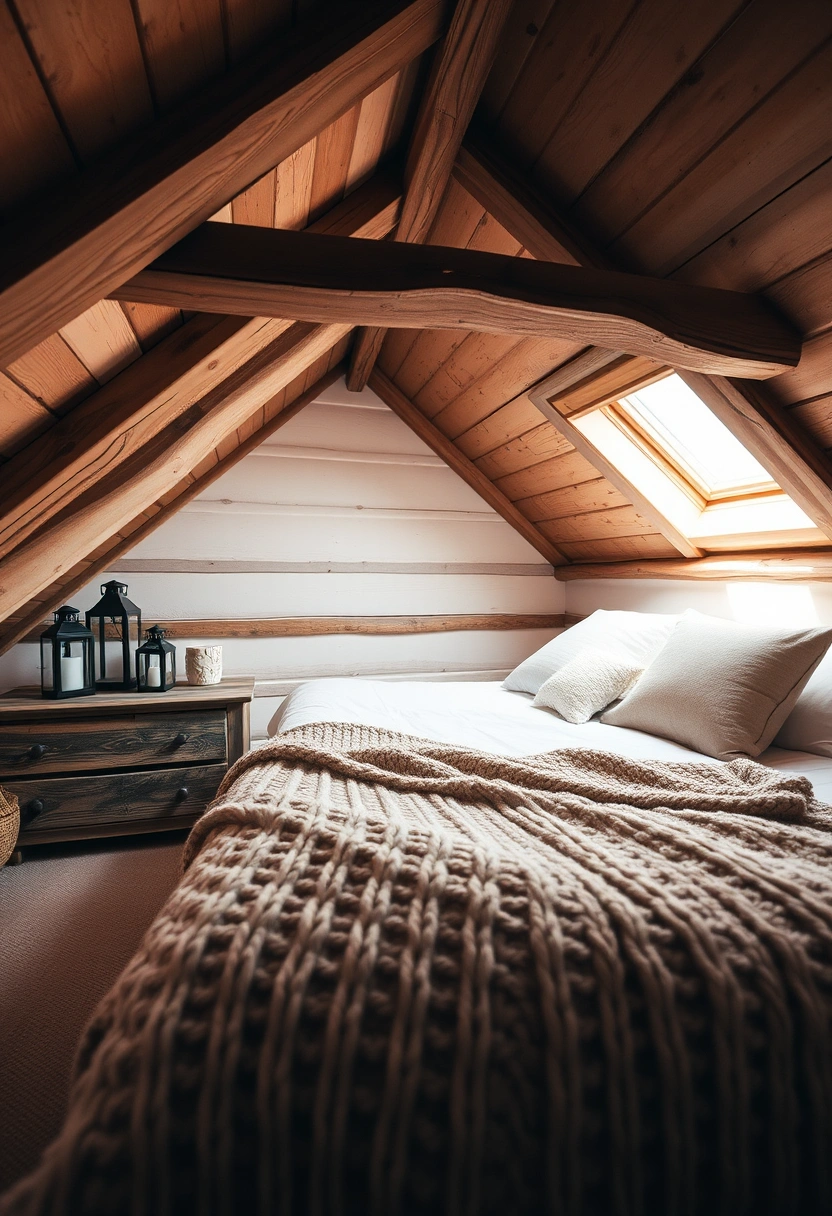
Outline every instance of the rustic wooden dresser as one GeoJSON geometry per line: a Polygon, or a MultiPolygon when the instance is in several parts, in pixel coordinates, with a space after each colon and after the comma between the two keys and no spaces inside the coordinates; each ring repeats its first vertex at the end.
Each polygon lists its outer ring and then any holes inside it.
{"type": "Polygon", "coordinates": [[[249,712],[254,680],[228,679],[213,687],[178,685],[164,694],[100,693],[90,697],[59,701],[43,699],[37,689],[17,689],[0,697],[0,784],[18,796],[22,816],[18,847],[57,841],[178,829],[191,826],[214,796],[225,771],[250,747],[249,712]]]}

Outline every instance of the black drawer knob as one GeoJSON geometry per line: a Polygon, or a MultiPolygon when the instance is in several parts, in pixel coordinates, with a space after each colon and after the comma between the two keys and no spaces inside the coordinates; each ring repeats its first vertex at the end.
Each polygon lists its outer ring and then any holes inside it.
{"type": "Polygon", "coordinates": [[[184,800],[188,797],[189,792],[188,788],[183,786],[178,789],[176,793],[176,800],[180,802],[184,800]]]}
{"type": "Polygon", "coordinates": [[[47,747],[45,744],[39,743],[31,746],[29,750],[29,756],[33,759],[39,759],[46,753],[47,747]]]}
{"type": "Polygon", "coordinates": [[[184,733],[180,732],[174,738],[173,742],[175,746],[179,747],[185,744],[188,740],[188,735],[184,733]]]}
{"type": "Polygon", "coordinates": [[[27,810],[30,818],[40,814],[46,808],[43,800],[37,798],[30,801],[27,806],[27,810]]]}

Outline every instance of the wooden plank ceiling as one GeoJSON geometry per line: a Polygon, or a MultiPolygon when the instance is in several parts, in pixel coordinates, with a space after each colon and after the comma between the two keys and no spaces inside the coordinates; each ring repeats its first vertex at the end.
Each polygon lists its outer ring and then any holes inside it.
{"type": "MultiPolygon", "coordinates": [[[[823,0],[700,0],[671,8],[662,0],[599,0],[593,5],[514,0],[469,133],[426,239],[431,244],[535,258],[536,198],[547,218],[547,260],[615,267],[686,283],[763,294],[802,333],[805,347],[798,367],[745,390],[753,425],[764,414],[773,445],[786,442],[823,492],[832,485],[832,47],[832,7],[823,0]],[[469,149],[485,147],[509,168],[502,193],[477,181],[469,149]]],[[[152,453],[145,445],[203,422],[224,395],[252,380],[287,324],[194,316],[169,307],[104,299],[94,304],[0,371],[0,478],[15,492],[0,507],[0,648],[11,642],[200,487],[213,470],[245,453],[285,409],[348,358],[352,337],[334,329],[326,350],[310,344],[308,365],[237,418],[194,466],[171,466],[165,491],[80,550],[29,594],[4,596],[28,550],[77,509],[86,511],[152,453]],[[84,463],[93,431],[101,450],[125,454],[84,463]]],[[[300,37],[324,5],[298,0],[82,0],[67,6],[45,0],[0,0],[0,239],[12,248],[18,219],[91,179],[115,155],[273,44],[277,55],[290,28],[300,37]]],[[[553,427],[530,400],[529,391],[584,348],[579,342],[479,332],[389,329],[378,356],[376,383],[423,416],[423,432],[470,480],[488,478],[494,502],[557,563],[597,563],[679,558],[679,549],[553,427]]],[[[431,96],[430,65],[439,52],[432,47],[418,54],[220,208],[216,221],[382,238],[395,228],[406,160],[413,161],[420,100],[431,96]]],[[[377,6],[382,16],[408,7],[392,0],[377,6]]],[[[447,137],[459,143],[468,113],[447,137]]]]}

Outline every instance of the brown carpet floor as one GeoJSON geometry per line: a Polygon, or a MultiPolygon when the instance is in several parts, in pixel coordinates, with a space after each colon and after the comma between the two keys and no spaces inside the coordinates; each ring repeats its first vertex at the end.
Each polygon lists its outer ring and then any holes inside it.
{"type": "Polygon", "coordinates": [[[75,1047],[81,1031],[97,1003],[137,948],[143,933],[179,879],[184,833],[34,848],[21,865],[0,870],[0,1164],[0,1192],[35,1165],[43,1148],[55,1136],[63,1116],[75,1047]]]}

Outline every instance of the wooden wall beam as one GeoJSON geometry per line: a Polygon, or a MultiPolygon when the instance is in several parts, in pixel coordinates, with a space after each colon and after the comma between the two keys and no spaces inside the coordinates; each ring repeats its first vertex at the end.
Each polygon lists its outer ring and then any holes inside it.
{"type": "Polygon", "coordinates": [[[105,476],[0,563],[0,620],[8,617],[69,571],[78,561],[149,508],[254,413],[267,397],[273,396],[349,332],[349,326],[319,326],[298,322],[279,336],[140,449],[136,455],[105,476]]]}
{"type": "MultiPolygon", "coordinates": [[[[511,7],[511,0],[457,0],[451,24],[434,63],[432,73],[421,103],[405,170],[405,198],[396,238],[400,242],[421,243],[425,241],[443,199],[461,143],[496,55],[499,37],[511,7]]],[[[370,327],[359,331],[354,345],[346,386],[355,392],[363,389],[377,360],[386,332],[384,328],[370,327]]]]}
{"type": "Polygon", "coordinates": [[[128,141],[126,145],[62,189],[58,206],[51,190],[40,205],[27,208],[5,226],[0,251],[0,366],[5,366],[91,306],[318,133],[424,51],[441,35],[444,25],[443,0],[378,1],[370,3],[332,6],[313,22],[303,24],[128,141]]]}
{"type": "Polygon", "coordinates": [[[565,581],[595,579],[640,579],[734,581],[832,581],[832,549],[785,549],[747,553],[726,553],[705,556],[699,559],[650,559],[603,563],[577,563],[557,569],[556,578],[565,581]]]}
{"type": "MultiPolygon", "coordinates": [[[[96,575],[107,569],[125,553],[133,549],[180,510],[183,506],[205,490],[299,413],[346,371],[345,363],[340,362],[318,379],[292,403],[284,408],[223,458],[201,474],[194,477],[189,486],[136,527],[133,519],[122,534],[116,534],[107,547],[97,546],[94,559],[84,562],[81,568],[57,589],[58,595],[55,604],[69,600],[96,575]]],[[[39,598],[21,616],[0,626],[0,655],[19,641],[26,640],[30,631],[36,631],[35,637],[42,631],[45,603],[39,598]]]]}
{"type": "Polygon", "coordinates": [[[205,224],[112,293],[114,298],[229,314],[282,317],[326,323],[348,321],[361,325],[382,323],[393,327],[460,329],[573,341],[643,356],[682,368],[734,376],[767,377],[796,366],[800,356],[800,336],[758,296],[612,271],[598,270],[473,250],[374,242],[245,226],[205,224]]]}
{"type": "Polygon", "coordinates": [[[375,367],[370,378],[370,387],[395,413],[481,497],[554,566],[562,565],[566,560],[562,553],[526,519],[510,500],[428,419],[412,403],[384,373],[375,367]]]}
{"type": "MultiPolygon", "coordinates": [[[[70,414],[4,466],[0,513],[0,561],[38,529],[116,467],[139,451],[154,435],[289,326],[289,322],[203,315],[192,319],[75,408],[70,414]]],[[[309,231],[382,239],[394,226],[401,197],[400,186],[387,176],[378,175],[316,222],[309,231]]],[[[225,229],[233,225],[211,224],[210,228],[225,229]]]]}
{"type": "MultiPolygon", "coordinates": [[[[804,430],[789,418],[786,411],[766,395],[764,386],[683,371],[682,376],[826,536],[832,537],[832,462],[804,430]]],[[[476,183],[476,197],[519,241],[537,241],[526,246],[532,253],[555,257],[559,247],[565,255],[585,266],[609,266],[609,262],[583,235],[560,221],[550,204],[530,197],[528,187],[505,159],[473,139],[465,145],[460,179],[476,183]]]]}
{"type": "MultiPolygon", "coordinates": [[[[557,630],[566,627],[566,614],[454,614],[446,615],[319,617],[280,618],[165,620],[164,627],[170,639],[222,639],[226,638],[259,639],[279,637],[301,637],[355,634],[380,636],[389,635],[405,635],[465,631],[546,629],[557,630]]],[[[29,632],[20,640],[30,642],[38,640],[45,621],[29,632]]]]}

